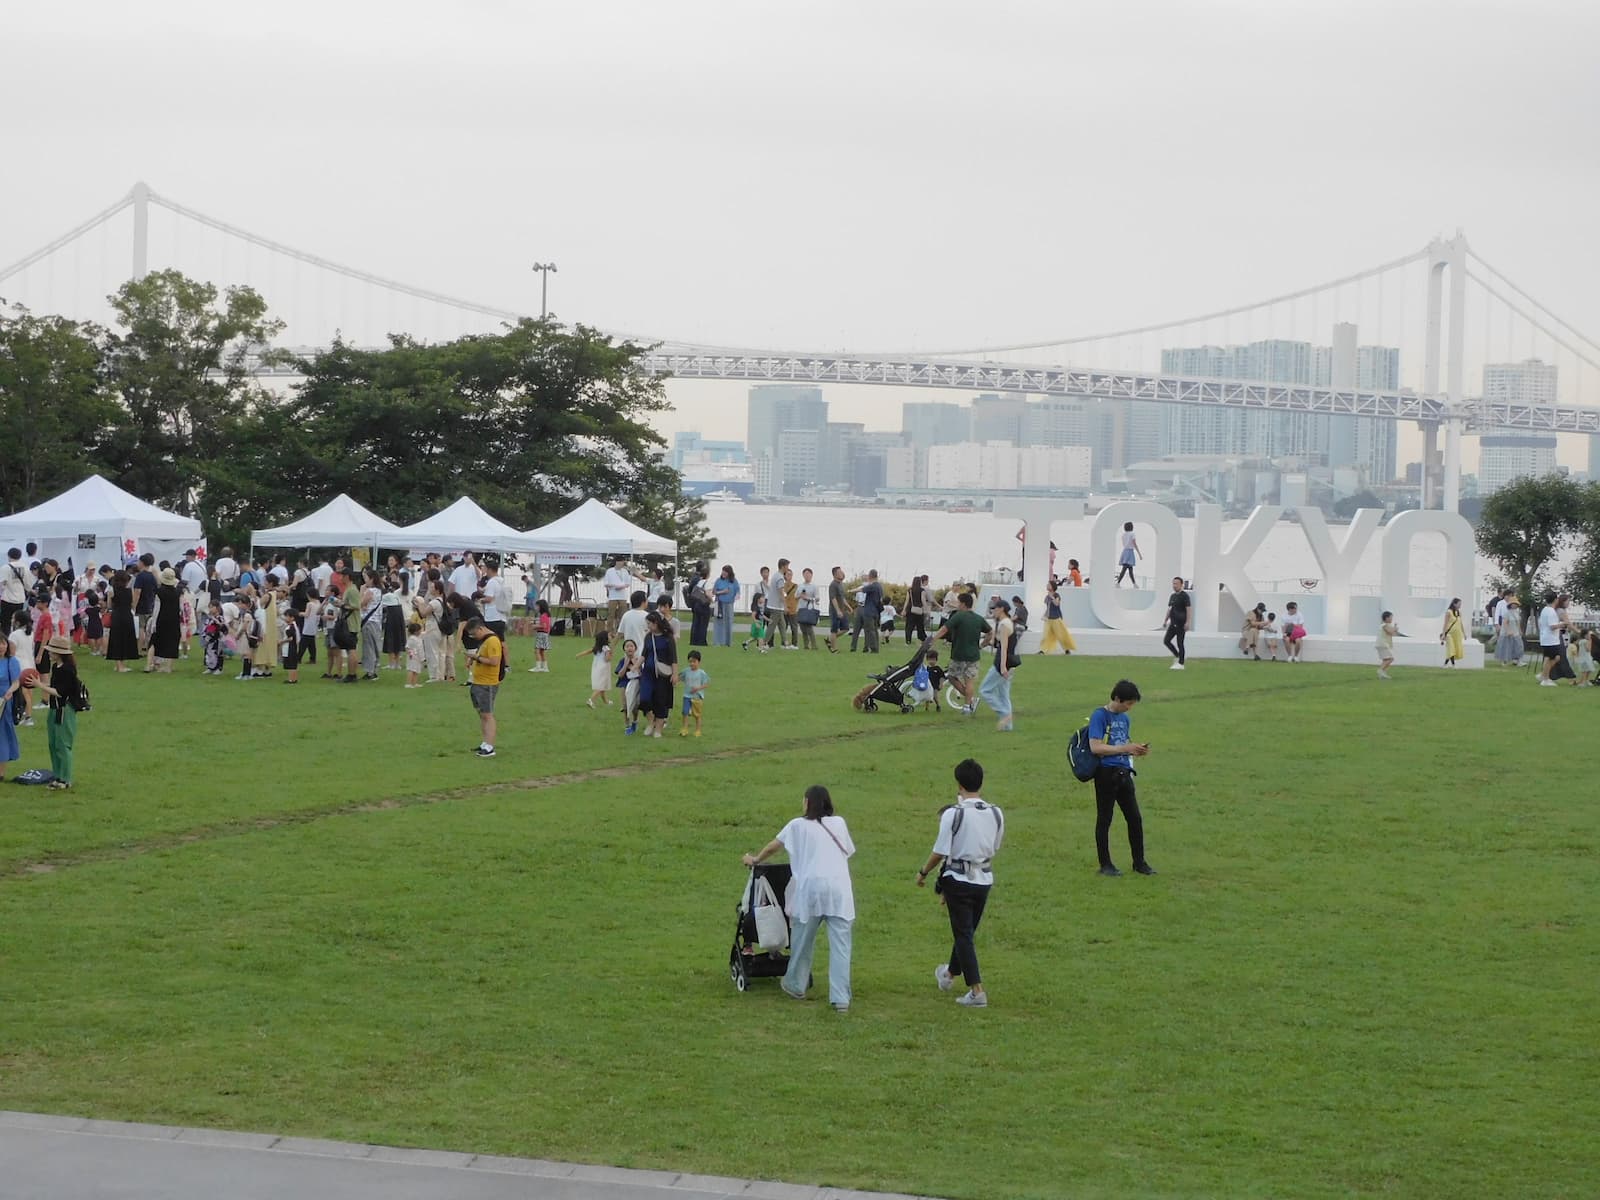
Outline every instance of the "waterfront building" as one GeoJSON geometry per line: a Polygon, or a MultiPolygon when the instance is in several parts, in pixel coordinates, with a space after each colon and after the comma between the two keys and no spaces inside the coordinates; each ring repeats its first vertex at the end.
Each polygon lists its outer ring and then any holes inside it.
{"type": "MultiPolygon", "coordinates": [[[[1498,428],[1485,431],[1480,439],[1480,460],[1477,475],[1480,495],[1489,495],[1516,478],[1539,477],[1556,472],[1557,437],[1552,433],[1525,429],[1498,428]]],[[[1557,366],[1537,359],[1530,359],[1522,362],[1485,364],[1483,371],[1483,399],[1487,402],[1542,404],[1555,405],[1557,397],[1557,366]]]]}

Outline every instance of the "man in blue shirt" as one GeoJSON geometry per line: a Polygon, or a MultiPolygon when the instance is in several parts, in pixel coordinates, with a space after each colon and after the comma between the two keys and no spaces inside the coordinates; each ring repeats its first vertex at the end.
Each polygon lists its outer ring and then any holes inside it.
{"type": "Polygon", "coordinates": [[[1138,688],[1131,681],[1121,680],[1112,689],[1108,703],[1091,714],[1088,727],[1091,752],[1099,758],[1099,766],[1094,778],[1097,809],[1095,836],[1100,875],[1114,877],[1123,874],[1112,862],[1109,849],[1109,832],[1115,809],[1120,806],[1126,824],[1134,871],[1143,875],[1156,874],[1145,858],[1142,819],[1136,796],[1132,758],[1148,755],[1149,745],[1131,741],[1131,722],[1128,714],[1141,698],[1138,688]]]}

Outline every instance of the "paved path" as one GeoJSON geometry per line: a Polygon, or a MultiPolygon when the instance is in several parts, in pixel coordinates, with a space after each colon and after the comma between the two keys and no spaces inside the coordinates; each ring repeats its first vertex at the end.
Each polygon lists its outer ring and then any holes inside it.
{"type": "Polygon", "coordinates": [[[903,1196],[655,1171],[638,1171],[483,1155],[421,1150],[0,1111],[0,1200],[282,1200],[285,1196],[319,1200],[730,1200],[913,1200],[903,1196]]]}

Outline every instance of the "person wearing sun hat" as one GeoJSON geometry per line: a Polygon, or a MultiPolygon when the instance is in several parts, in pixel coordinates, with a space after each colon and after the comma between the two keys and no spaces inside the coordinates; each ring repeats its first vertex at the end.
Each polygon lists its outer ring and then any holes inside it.
{"type": "Polygon", "coordinates": [[[59,790],[71,788],[73,780],[73,760],[79,702],[82,689],[78,674],[73,645],[69,637],[57,634],[46,643],[44,661],[40,665],[47,668],[38,687],[48,696],[47,736],[53,779],[49,787],[59,790]]]}
{"type": "Polygon", "coordinates": [[[160,571],[156,591],[157,607],[152,624],[147,672],[171,673],[173,661],[177,660],[181,652],[182,624],[178,577],[169,565],[160,571]]]}

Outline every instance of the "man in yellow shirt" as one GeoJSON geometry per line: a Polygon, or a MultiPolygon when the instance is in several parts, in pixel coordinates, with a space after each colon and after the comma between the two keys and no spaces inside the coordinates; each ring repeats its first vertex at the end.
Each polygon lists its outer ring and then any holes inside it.
{"type": "Polygon", "coordinates": [[[483,739],[474,754],[482,758],[493,757],[495,753],[496,723],[494,707],[499,684],[504,653],[503,643],[485,624],[481,617],[474,617],[467,623],[465,641],[477,643],[466,654],[470,669],[469,694],[473,707],[479,715],[483,739]]]}

